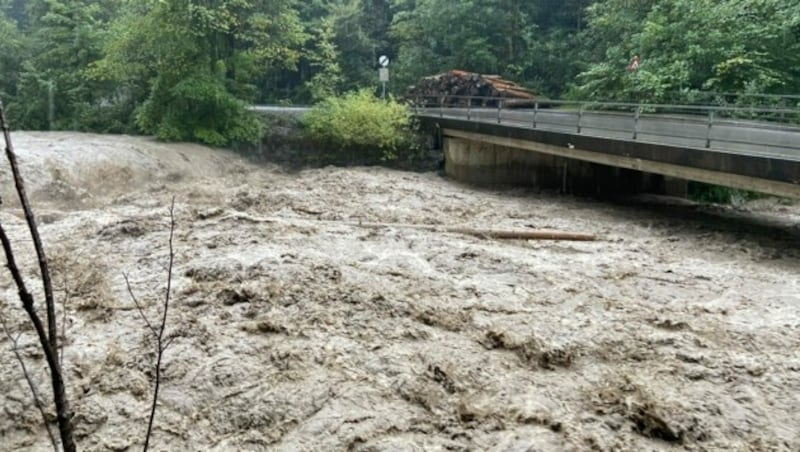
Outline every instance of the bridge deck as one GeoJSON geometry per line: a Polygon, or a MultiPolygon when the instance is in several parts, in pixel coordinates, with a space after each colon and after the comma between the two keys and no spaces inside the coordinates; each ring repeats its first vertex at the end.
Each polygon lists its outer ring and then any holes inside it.
{"type": "Polygon", "coordinates": [[[722,120],[710,124],[702,119],[683,116],[642,115],[637,118],[614,113],[586,112],[497,110],[487,109],[431,109],[418,111],[417,116],[424,125],[437,127],[452,137],[530,150],[580,160],[779,195],[800,198],[800,128],[794,126],[736,120],[722,120]]]}
{"type": "Polygon", "coordinates": [[[536,111],[529,109],[522,110],[466,108],[430,108],[417,110],[417,116],[429,118],[447,118],[506,125],[522,128],[607,138],[624,141],[630,141],[709,150],[739,154],[781,158],[785,160],[800,161],[800,126],[785,124],[693,115],[665,114],[641,114],[617,112],[576,111],[540,109],[536,111]]]}

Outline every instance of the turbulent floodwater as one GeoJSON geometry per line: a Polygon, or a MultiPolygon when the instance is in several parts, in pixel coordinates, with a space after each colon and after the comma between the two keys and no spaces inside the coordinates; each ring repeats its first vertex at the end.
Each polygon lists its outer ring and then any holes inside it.
{"type": "MultiPolygon", "coordinates": [[[[151,318],[156,319],[165,288],[170,200],[176,201],[174,295],[167,324],[172,343],[165,356],[162,390],[153,439],[156,450],[399,450],[553,451],[572,450],[800,450],[800,271],[799,205],[769,199],[734,208],[641,202],[619,204],[518,190],[487,190],[468,187],[429,173],[409,173],[380,168],[324,168],[290,172],[272,164],[252,165],[229,153],[191,145],[168,145],[136,137],[51,133],[16,133],[15,140],[54,272],[57,297],[66,303],[65,367],[81,450],[135,450],[142,446],[151,394],[153,343],[125,287],[123,272],[151,318]],[[487,229],[551,229],[598,234],[595,243],[498,240],[411,228],[402,225],[460,226],[487,229]],[[365,228],[366,223],[392,223],[388,227],[365,228]]],[[[8,340],[0,339],[0,441],[1,450],[47,450],[49,443],[8,340]]],[[[19,349],[46,397],[44,365],[7,273],[0,275],[0,313],[20,336],[19,349]]],[[[32,286],[36,275],[21,216],[14,204],[4,163],[0,219],[11,234],[32,286]]]]}

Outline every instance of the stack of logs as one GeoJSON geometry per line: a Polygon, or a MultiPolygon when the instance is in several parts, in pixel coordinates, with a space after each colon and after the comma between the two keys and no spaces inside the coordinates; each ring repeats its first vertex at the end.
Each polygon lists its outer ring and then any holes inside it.
{"type": "Polygon", "coordinates": [[[458,70],[448,72],[423,78],[415,85],[409,88],[406,97],[410,99],[426,105],[463,106],[469,105],[474,106],[495,107],[502,101],[502,106],[507,108],[532,106],[536,98],[535,93],[511,81],[505,80],[496,75],[486,75],[458,70]]]}

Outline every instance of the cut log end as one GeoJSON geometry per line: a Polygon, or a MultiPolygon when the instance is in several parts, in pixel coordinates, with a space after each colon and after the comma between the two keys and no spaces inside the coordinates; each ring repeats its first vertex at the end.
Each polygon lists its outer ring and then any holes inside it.
{"type": "Polygon", "coordinates": [[[497,107],[499,102],[498,97],[503,97],[502,107],[512,108],[516,106],[526,106],[530,104],[522,104],[508,103],[509,99],[520,101],[535,102],[537,96],[534,92],[523,87],[512,81],[505,80],[496,75],[486,75],[459,70],[452,71],[422,78],[417,84],[409,88],[406,95],[410,99],[418,99],[428,103],[434,103],[445,106],[456,106],[497,107]]]}

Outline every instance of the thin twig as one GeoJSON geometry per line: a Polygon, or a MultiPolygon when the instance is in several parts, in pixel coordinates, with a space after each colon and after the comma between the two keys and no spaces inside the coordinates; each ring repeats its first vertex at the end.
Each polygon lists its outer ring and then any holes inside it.
{"type": "Polygon", "coordinates": [[[31,376],[28,371],[23,358],[19,352],[18,340],[19,336],[15,337],[12,336],[8,328],[4,317],[0,315],[0,323],[5,334],[11,343],[12,345],[12,351],[19,363],[26,381],[32,394],[33,400],[41,415],[45,427],[54,450],[54,451],[58,452],[58,444],[48,421],[43,405],[31,376]]]}
{"type": "Polygon", "coordinates": [[[66,270],[64,270],[64,299],[62,305],[62,322],[61,327],[62,339],[59,345],[60,346],[59,353],[59,365],[63,373],[64,366],[63,362],[64,356],[64,348],[67,338],[67,332],[66,328],[67,320],[67,304],[69,300],[69,289],[68,282],[69,282],[66,270]]]}
{"type": "Polygon", "coordinates": [[[148,328],[153,334],[156,338],[158,335],[158,331],[153,326],[150,322],[146,315],[144,311],[144,307],[140,303],[137,298],[132,288],[128,277],[126,273],[123,273],[123,277],[125,281],[128,292],[133,301],[138,312],[148,328]]]}
{"type": "Polygon", "coordinates": [[[161,364],[164,352],[171,343],[173,339],[164,340],[164,334],[166,327],[169,304],[171,297],[171,288],[174,259],[174,249],[173,244],[175,225],[174,207],[175,205],[175,197],[173,196],[169,210],[170,218],[169,251],[169,261],[167,269],[167,283],[163,306],[163,311],[161,321],[158,332],[156,335],[157,349],[157,357],[155,369],[155,380],[152,404],[143,451],[148,451],[157,404],[160,385],[161,373],[161,364]]]}
{"type": "Polygon", "coordinates": [[[170,346],[171,346],[174,341],[175,337],[168,337],[163,346],[164,353],[170,346]]]}
{"type": "Polygon", "coordinates": [[[0,237],[8,266],[18,290],[18,294],[25,310],[34,326],[49,367],[60,437],[64,452],[76,452],[72,420],[72,415],[66,394],[66,390],[58,358],[57,331],[53,294],[47,262],[33,215],[25,193],[24,184],[17,165],[9,130],[5,117],[2,101],[0,101],[0,128],[2,129],[6,145],[5,150],[9,161],[19,197],[22,204],[38,257],[45,298],[49,336],[35,308],[33,297],[26,287],[16,263],[10,241],[5,231],[0,223],[0,237]]]}

